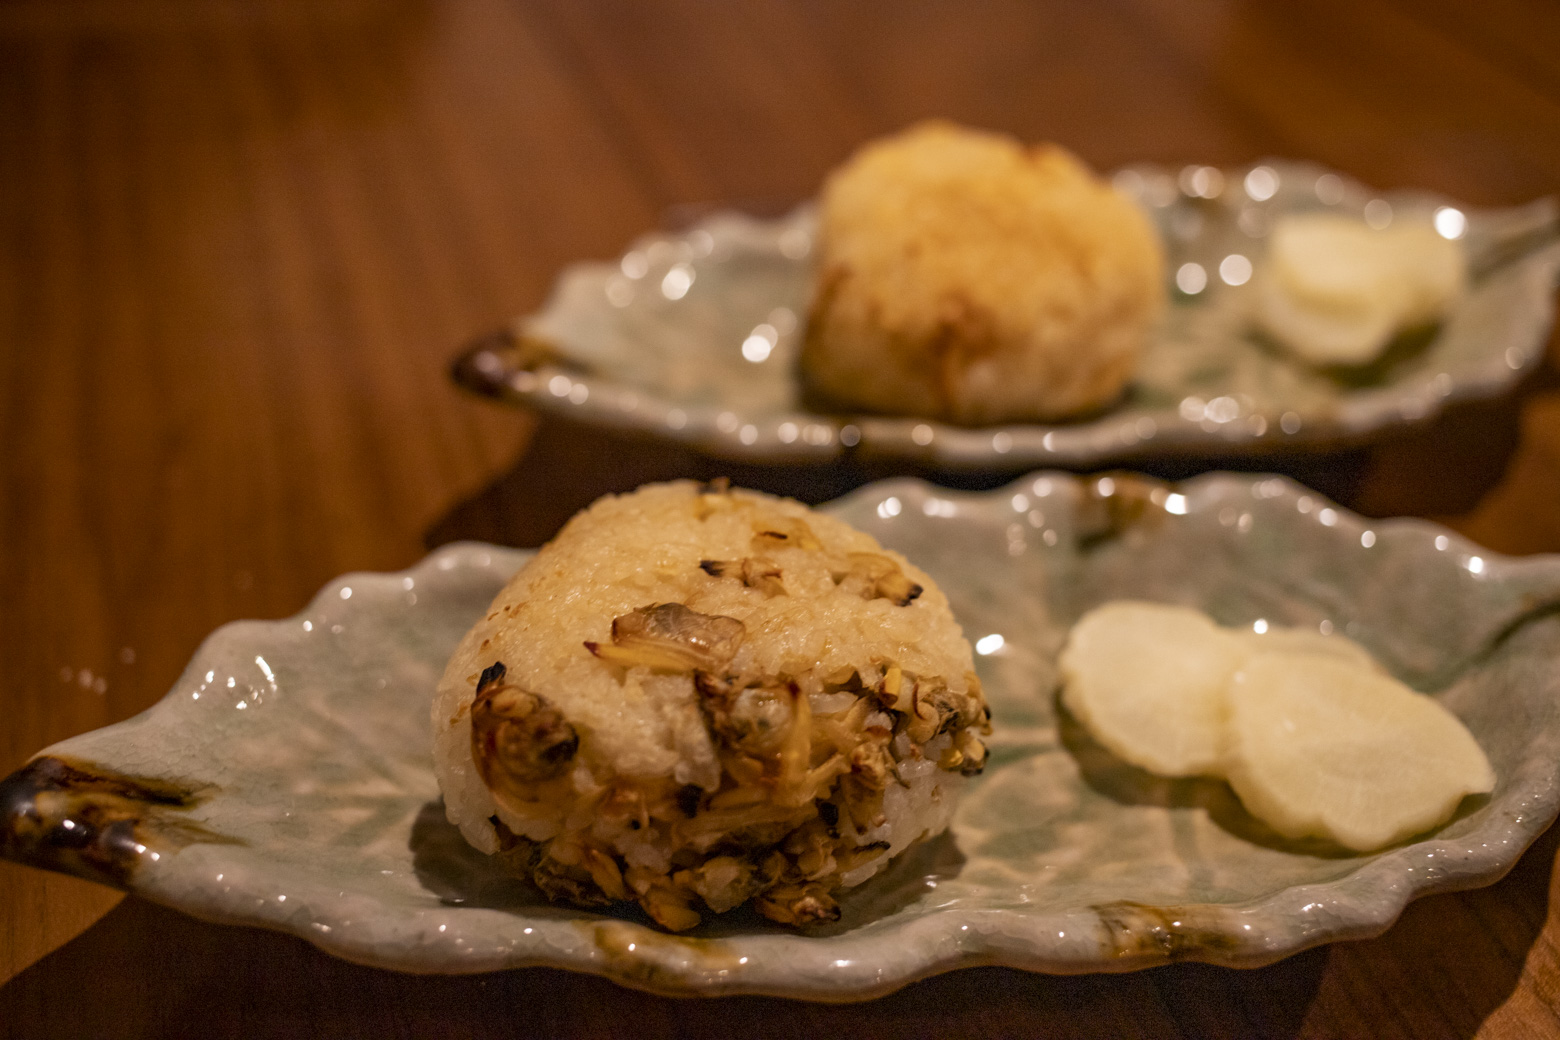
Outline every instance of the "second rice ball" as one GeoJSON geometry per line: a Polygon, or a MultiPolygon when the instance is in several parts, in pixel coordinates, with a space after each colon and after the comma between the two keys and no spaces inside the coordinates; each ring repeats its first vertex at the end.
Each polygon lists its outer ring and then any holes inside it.
{"type": "Polygon", "coordinates": [[[1158,237],[1142,212],[1061,147],[1045,144],[1026,147],[1005,136],[933,121],[865,146],[827,180],[821,198],[818,282],[801,357],[803,382],[827,404],[976,425],[1012,421],[1050,421],[1084,414],[1113,403],[1133,375],[1139,355],[1164,306],[1163,257],[1158,237]]]}

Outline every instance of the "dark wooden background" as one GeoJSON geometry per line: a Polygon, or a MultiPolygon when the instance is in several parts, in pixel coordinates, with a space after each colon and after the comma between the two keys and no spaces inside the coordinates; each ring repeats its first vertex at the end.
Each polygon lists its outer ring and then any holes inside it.
{"type": "MultiPolygon", "coordinates": [[[[205,633],[232,618],[287,616],[340,571],[406,567],[433,545],[464,536],[536,544],[577,504],[650,478],[726,468],[463,398],[444,375],[463,339],[539,304],[560,264],[614,255],[632,236],[713,203],[768,209],[802,198],[860,141],[933,113],[1068,145],[1101,169],[1132,160],[1237,164],[1268,155],[1316,159],[1378,186],[1427,186],[1477,205],[1517,204],[1560,189],[1560,7],[1543,0],[1322,0],[1313,4],[1123,0],[1066,3],[797,0],[316,0],[0,0],[0,775],[52,741],[125,718],[161,697],[205,633]]],[[[1310,951],[1265,970],[1240,972],[1189,964],[1124,976],[1053,978],[977,968],[926,981],[871,1004],[834,1008],[760,999],[676,1002],[545,969],[466,978],[412,978],[345,965],[283,935],[207,925],[93,885],[0,862],[0,1032],[12,1037],[141,1036],[1227,1036],[1525,1037],[1560,1034],[1552,833],[1492,888],[1418,901],[1383,938],[1310,951]]],[[[1515,393],[1365,451],[1271,461],[1359,511],[1432,515],[1501,552],[1560,551],[1560,349],[1515,393]]],[[[857,474],[742,471],[739,477],[817,500],[839,491],[857,474]]]]}

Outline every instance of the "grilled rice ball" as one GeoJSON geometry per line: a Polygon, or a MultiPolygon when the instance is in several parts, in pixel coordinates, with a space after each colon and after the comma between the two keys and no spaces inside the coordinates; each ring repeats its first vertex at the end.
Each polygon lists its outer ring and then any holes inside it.
{"type": "Polygon", "coordinates": [[[938,418],[966,425],[1067,418],[1101,408],[1117,398],[1133,374],[1139,354],[1164,307],[1163,258],[1158,238],[1143,213],[1062,148],[1048,143],[1027,148],[1007,136],[931,121],[864,147],[828,178],[821,196],[818,280],[800,360],[801,380],[813,395],[834,406],[938,418]]]}
{"type": "Polygon", "coordinates": [[[677,481],[602,499],[576,517],[514,577],[454,652],[433,704],[435,764],[448,816],[470,842],[553,899],[589,907],[632,900],[667,930],[683,930],[746,902],[777,922],[801,925],[838,918],[837,891],[866,880],[911,844],[945,830],[963,777],[981,771],[989,717],[968,646],[942,594],[921,570],[844,523],[797,503],[719,486],[677,481]]]}

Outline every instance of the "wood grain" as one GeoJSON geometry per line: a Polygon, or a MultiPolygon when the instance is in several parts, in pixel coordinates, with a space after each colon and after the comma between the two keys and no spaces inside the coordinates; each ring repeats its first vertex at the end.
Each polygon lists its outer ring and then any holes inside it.
{"type": "MultiPolygon", "coordinates": [[[[779,0],[447,0],[8,0],[0,19],[0,772],[60,738],[127,717],[159,699],[207,632],[232,618],[286,616],[340,571],[405,567],[432,545],[474,535],[534,545],[594,495],[658,477],[734,468],[472,401],[451,388],[443,368],[462,339],[539,304],[562,263],[611,255],[636,234],[714,202],[769,208],[804,197],[861,140],[933,114],[1062,142],[1102,169],[1130,160],[1238,163],[1273,154],[1317,159],[1380,186],[1417,185],[1483,205],[1514,204],[1560,188],[1560,15],[1542,0],[1179,4],[1164,0],[1083,3],[779,0]]],[[[1122,977],[1044,978],[995,968],[955,972],[863,1006],[833,1008],[764,1000],[668,1002],[543,969],[459,979],[410,978],[345,965],[287,937],[204,924],[96,886],[0,863],[0,1034],[15,1036],[673,1035],[1555,1037],[1560,989],[1551,833],[1497,886],[1418,901],[1383,938],[1311,951],[1259,972],[1179,966],[1122,977]]],[[[1433,515],[1501,552],[1560,552],[1560,346],[1547,369],[1504,400],[1467,408],[1374,449],[1271,462],[1365,513],[1433,515]]],[[[821,501],[875,473],[734,469],[737,479],[821,501]]]]}

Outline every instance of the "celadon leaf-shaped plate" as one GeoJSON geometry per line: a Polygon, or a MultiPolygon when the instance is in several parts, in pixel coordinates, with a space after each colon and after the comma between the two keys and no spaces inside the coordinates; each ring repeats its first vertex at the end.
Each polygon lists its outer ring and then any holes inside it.
{"type": "Polygon", "coordinates": [[[971,964],[1001,964],[1048,972],[1125,971],[1182,959],[1254,967],[1322,942],[1380,934],[1415,896],[1494,882],[1556,815],[1560,766],[1560,556],[1505,560],[1423,521],[1365,522],[1283,479],[1212,475],[1175,487],[1117,475],[1088,481],[1042,473],[989,493],[954,493],[910,479],[873,484],[826,508],[915,559],[943,586],[974,645],[995,720],[988,770],[969,784],[950,832],[910,852],[884,874],[845,895],[840,923],[800,934],[739,910],[682,936],[659,931],[635,910],[612,916],[548,904],[466,845],[445,819],[430,764],[429,700],[447,656],[527,553],[472,543],[447,546],[403,574],[351,574],[328,585],[298,617],[227,625],[209,637],[167,697],[137,718],[51,746],[0,786],[0,852],[16,860],[106,881],[208,920],[283,929],[353,961],[406,971],[457,973],[546,964],[668,994],[758,993],[837,1001],[870,998],[927,975],[971,964]],[[1054,658],[1071,622],[1092,605],[1123,596],[1192,604],[1227,625],[1294,625],[1350,634],[1395,674],[1456,712],[1492,759],[1499,783],[1434,833],[1372,855],[1279,838],[1248,816],[1222,782],[1160,779],[1125,765],[1097,746],[1056,706],[1054,658]]]}
{"type": "Polygon", "coordinates": [[[1560,242],[1554,199],[1505,210],[1475,210],[1422,191],[1378,192],[1313,164],[1273,160],[1240,169],[1129,167],[1114,175],[1117,188],[1139,200],[1162,238],[1172,285],[1166,318],[1149,343],[1128,393],[1104,413],[1067,423],[960,427],[924,418],[828,413],[808,405],[797,378],[796,360],[812,292],[815,215],[807,205],[778,220],[758,220],[730,211],[717,212],[683,232],[643,237],[616,263],[581,263],[565,268],[543,309],[472,345],[454,364],[455,379],[473,391],[596,424],[683,443],[715,455],[754,463],[819,464],[850,454],[946,469],[1018,472],[1044,466],[1093,467],[1124,459],[1328,449],[1361,442],[1433,416],[1451,402],[1496,396],[1539,362],[1553,315],[1560,242]],[[1427,217],[1465,248],[1472,276],[1471,289],[1426,342],[1398,344],[1370,372],[1328,373],[1300,363],[1252,334],[1253,289],[1273,222],[1285,214],[1319,208],[1352,215],[1376,226],[1427,217]]]}

